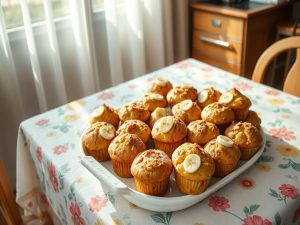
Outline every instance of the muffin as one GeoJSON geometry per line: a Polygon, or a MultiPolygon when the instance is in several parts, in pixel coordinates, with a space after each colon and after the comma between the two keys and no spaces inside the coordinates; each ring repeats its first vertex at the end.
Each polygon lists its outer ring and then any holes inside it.
{"type": "Polygon", "coordinates": [[[227,91],[223,93],[219,99],[219,103],[220,102],[231,108],[234,112],[236,121],[239,121],[243,120],[247,117],[251,103],[250,99],[238,91],[238,90],[234,88],[232,89],[227,91]]]}
{"type": "Polygon", "coordinates": [[[119,109],[118,114],[121,121],[123,122],[127,120],[132,120],[136,119],[137,120],[146,121],[148,120],[150,116],[150,112],[145,108],[141,102],[133,102],[124,105],[119,109]]]}
{"type": "Polygon", "coordinates": [[[142,141],[146,144],[149,140],[151,135],[151,131],[148,125],[145,123],[139,120],[126,120],[118,129],[117,131],[117,135],[124,134],[124,133],[137,134],[142,141]]]}
{"type": "Polygon", "coordinates": [[[217,125],[221,131],[225,129],[228,125],[234,121],[234,113],[230,108],[223,104],[218,102],[215,102],[205,107],[202,111],[201,116],[203,120],[213,123],[217,125]]]}
{"type": "Polygon", "coordinates": [[[104,104],[100,106],[93,111],[90,117],[90,123],[92,124],[98,122],[106,122],[111,124],[116,127],[118,125],[119,121],[119,117],[117,111],[110,107],[105,104],[104,104]]]}
{"type": "Polygon", "coordinates": [[[241,152],[241,160],[247,160],[251,158],[258,150],[261,147],[263,140],[262,136],[260,132],[255,126],[250,123],[246,122],[237,122],[239,123],[234,123],[227,128],[225,132],[225,135],[233,140],[236,145],[240,148],[241,152]]]}
{"type": "Polygon", "coordinates": [[[189,99],[193,101],[195,101],[197,98],[197,89],[196,89],[190,84],[182,84],[178,86],[177,86],[171,90],[169,92],[167,95],[167,100],[171,107],[172,107],[176,104],[179,103],[184,100],[189,99]]]}
{"type": "Polygon", "coordinates": [[[159,94],[148,93],[143,96],[142,101],[144,107],[151,112],[155,110],[157,107],[161,107],[163,108],[167,106],[167,102],[163,96],[159,94]]]}
{"type": "Polygon", "coordinates": [[[216,177],[224,177],[230,173],[235,170],[239,161],[241,154],[240,150],[234,143],[231,139],[225,136],[221,135],[220,135],[216,137],[218,138],[212,140],[205,145],[204,150],[206,152],[212,157],[215,163],[216,169],[214,175],[216,177]]]}
{"type": "Polygon", "coordinates": [[[202,120],[198,120],[191,122],[187,127],[187,138],[188,142],[195,143],[202,145],[203,145],[210,141],[211,140],[216,138],[220,133],[218,128],[215,124],[202,120]]]}
{"type": "Polygon", "coordinates": [[[95,122],[84,132],[82,140],[83,143],[82,143],[85,149],[89,155],[93,156],[96,160],[101,161],[105,161],[110,159],[108,152],[108,148],[111,142],[116,135],[116,131],[113,125],[110,124],[105,122],[95,122]]]}
{"type": "Polygon", "coordinates": [[[156,121],[154,125],[151,133],[154,140],[154,144],[157,149],[162,150],[167,153],[167,154],[170,158],[173,152],[178,146],[182,144],[187,133],[187,131],[185,123],[180,119],[173,116],[165,116],[167,117],[163,117],[156,121]]]}
{"type": "Polygon", "coordinates": [[[148,123],[151,128],[152,128],[155,122],[159,119],[166,116],[171,116],[172,114],[171,109],[167,108],[163,108],[159,107],[157,108],[152,112],[150,116],[149,123],[148,123]]]}
{"type": "Polygon", "coordinates": [[[213,160],[210,155],[203,151],[203,150],[198,144],[194,143],[195,144],[189,143],[184,143],[176,149],[172,155],[172,162],[174,167],[175,175],[175,179],[177,187],[184,193],[194,195],[201,193],[207,188],[214,173],[215,169],[215,165],[213,160]]]}
{"type": "Polygon", "coordinates": [[[260,128],[261,120],[257,113],[255,111],[249,110],[248,114],[245,120],[244,121],[244,122],[248,122],[254,125],[255,127],[260,128]]]}
{"type": "Polygon", "coordinates": [[[132,177],[130,170],[131,165],[135,157],[141,152],[145,150],[146,150],[146,146],[142,140],[135,134],[129,134],[125,133],[118,136],[113,140],[109,146],[108,151],[109,155],[112,160],[113,170],[114,168],[115,173],[121,177],[132,177]]]}
{"type": "Polygon", "coordinates": [[[133,162],[131,166],[131,172],[134,178],[135,184],[138,191],[149,195],[160,196],[166,193],[169,183],[169,178],[173,169],[171,160],[164,151],[151,149],[143,152],[136,157],[133,162]]]}
{"type": "Polygon", "coordinates": [[[172,112],[174,116],[179,118],[184,122],[187,124],[190,122],[201,118],[201,109],[197,104],[196,102],[193,102],[189,99],[187,99],[173,106],[172,111],[172,112]]]}
{"type": "Polygon", "coordinates": [[[163,78],[159,77],[158,77],[153,80],[153,81],[149,83],[148,88],[148,92],[151,93],[159,94],[165,97],[166,97],[167,94],[173,87],[170,81],[167,80],[163,78]]]}
{"type": "Polygon", "coordinates": [[[197,101],[200,107],[203,108],[208,105],[210,104],[218,101],[222,93],[212,87],[205,89],[198,93],[198,97],[197,101]]]}

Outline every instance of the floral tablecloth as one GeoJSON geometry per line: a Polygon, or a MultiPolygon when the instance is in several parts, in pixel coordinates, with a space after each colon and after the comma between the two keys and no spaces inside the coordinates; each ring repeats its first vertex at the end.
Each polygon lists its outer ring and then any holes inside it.
{"type": "Polygon", "coordinates": [[[240,224],[249,225],[257,224],[261,225],[300,224],[300,149],[300,99],[282,92],[237,76],[192,59],[188,59],[171,66],[111,88],[36,116],[21,123],[19,133],[17,151],[17,202],[26,209],[36,214],[43,212],[50,205],[60,218],[62,224],[87,225],[119,224],[128,225],[141,224],[190,225],[240,224]],[[222,91],[235,87],[251,98],[253,104],[252,109],[258,112],[262,119],[267,139],[265,151],[256,164],[232,182],[205,200],[187,209],[175,212],[160,213],[144,210],[128,202],[122,197],[113,194],[80,164],[79,138],[83,130],[87,125],[89,114],[99,105],[105,103],[113,107],[117,107],[127,102],[140,98],[146,91],[146,84],[156,76],[161,76],[167,78],[174,84],[183,82],[192,84],[199,90],[208,87],[213,86],[222,91]]]}

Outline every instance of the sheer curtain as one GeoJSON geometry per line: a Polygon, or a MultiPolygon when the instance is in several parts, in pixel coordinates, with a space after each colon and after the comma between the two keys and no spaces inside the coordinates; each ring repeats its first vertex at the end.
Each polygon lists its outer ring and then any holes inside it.
{"type": "Polygon", "coordinates": [[[4,161],[10,173],[11,181],[15,182],[15,149],[18,124],[24,119],[63,104],[152,71],[188,57],[188,0],[103,0],[103,7],[94,10],[90,0],[69,0],[66,4],[67,14],[58,18],[54,17],[52,0],[39,0],[42,5],[43,20],[33,23],[28,0],[20,0],[18,4],[22,14],[22,25],[8,30],[2,6],[0,10],[0,138],[1,157],[4,161]]]}

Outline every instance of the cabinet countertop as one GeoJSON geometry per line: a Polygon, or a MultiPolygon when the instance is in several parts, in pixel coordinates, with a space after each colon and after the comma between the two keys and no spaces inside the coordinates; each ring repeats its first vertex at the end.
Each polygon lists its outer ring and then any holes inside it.
{"type": "Polygon", "coordinates": [[[246,19],[251,17],[254,16],[274,10],[284,7],[288,4],[289,4],[293,1],[285,1],[280,3],[272,4],[262,4],[262,6],[254,9],[239,9],[224,5],[213,4],[207,3],[192,3],[191,5],[192,9],[197,10],[204,10],[210,12],[216,13],[229,16],[241,18],[245,18],[246,19]]]}

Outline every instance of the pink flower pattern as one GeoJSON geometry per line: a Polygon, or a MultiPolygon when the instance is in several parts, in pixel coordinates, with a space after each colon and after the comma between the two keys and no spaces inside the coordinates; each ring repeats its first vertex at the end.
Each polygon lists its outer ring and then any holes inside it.
{"type": "Polygon", "coordinates": [[[76,202],[72,202],[70,206],[70,211],[72,215],[72,221],[74,225],[85,225],[85,221],[84,220],[81,216],[81,212],[80,208],[76,202]]]}
{"type": "Polygon", "coordinates": [[[41,162],[43,157],[42,154],[42,149],[39,145],[36,150],[36,156],[39,162],[41,162]]]}
{"type": "Polygon", "coordinates": [[[59,155],[67,151],[68,149],[68,147],[64,145],[60,145],[56,146],[53,150],[53,153],[57,155],[59,155]]]}
{"type": "Polygon", "coordinates": [[[37,126],[43,126],[48,124],[49,120],[47,119],[42,119],[38,121],[35,123],[37,126]]]}
{"type": "Polygon", "coordinates": [[[114,98],[116,96],[111,92],[102,92],[102,93],[98,95],[97,99],[104,100],[110,100],[114,98]]]}
{"type": "Polygon", "coordinates": [[[230,208],[229,202],[228,199],[222,196],[212,196],[214,197],[210,198],[209,203],[208,205],[215,211],[224,211],[229,208],[230,208]]]}
{"type": "Polygon", "coordinates": [[[183,61],[178,63],[175,65],[179,68],[184,69],[188,68],[192,66],[191,63],[190,63],[187,61],[183,61]]]}
{"type": "Polygon", "coordinates": [[[52,186],[55,192],[58,192],[59,190],[58,183],[58,179],[56,174],[56,170],[55,166],[51,163],[49,163],[48,166],[48,172],[50,180],[52,184],[52,186]]]}
{"type": "Polygon", "coordinates": [[[91,199],[88,205],[89,210],[92,212],[98,212],[107,205],[108,199],[108,198],[104,196],[100,196],[98,195],[92,198],[91,199]]]}
{"type": "Polygon", "coordinates": [[[275,96],[280,94],[280,92],[274,89],[269,89],[264,92],[269,95],[275,96]]]}
{"type": "Polygon", "coordinates": [[[238,82],[234,84],[234,88],[239,89],[237,90],[242,91],[251,90],[253,87],[252,86],[245,82],[238,82]]]}
{"type": "Polygon", "coordinates": [[[289,141],[295,139],[296,139],[295,133],[293,131],[289,131],[289,130],[283,127],[281,128],[271,128],[269,132],[273,138],[275,138],[281,140],[289,141]]]}
{"type": "Polygon", "coordinates": [[[268,219],[264,219],[260,216],[258,215],[254,215],[252,216],[248,216],[244,219],[243,223],[244,221],[243,225],[272,225],[272,224],[268,219]]]}
{"type": "Polygon", "coordinates": [[[47,197],[44,192],[41,192],[40,197],[42,205],[43,203],[45,206],[49,206],[49,203],[47,197]]]}
{"type": "Polygon", "coordinates": [[[133,83],[132,83],[128,85],[128,88],[131,89],[135,89],[139,86],[137,84],[133,83]]]}
{"type": "Polygon", "coordinates": [[[299,194],[299,192],[297,188],[293,185],[289,184],[282,184],[279,188],[280,191],[282,195],[283,195],[292,199],[294,199],[298,198],[299,194]]]}

